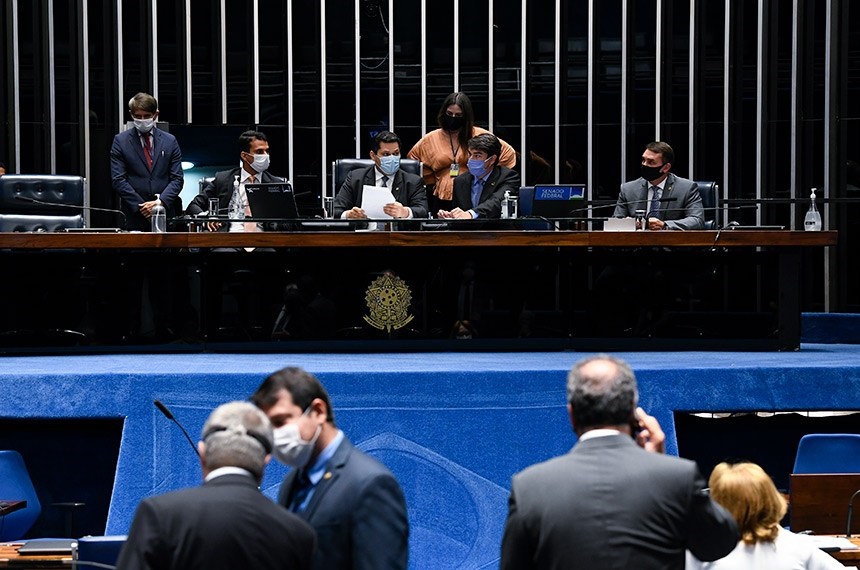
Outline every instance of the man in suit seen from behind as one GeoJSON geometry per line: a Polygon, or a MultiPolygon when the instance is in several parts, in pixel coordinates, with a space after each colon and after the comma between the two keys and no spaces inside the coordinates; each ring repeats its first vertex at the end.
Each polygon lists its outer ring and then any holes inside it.
{"type": "Polygon", "coordinates": [[[686,548],[701,560],[715,560],[731,552],[739,536],[733,517],[709,498],[704,481],[694,461],[663,455],[665,437],[656,420],[637,407],[638,395],[635,376],[626,362],[603,354],[579,361],[569,374],[567,388],[569,420],[579,440],[569,453],[530,467],[513,477],[509,501],[509,513],[502,543],[501,569],[593,570],[616,569],[684,569],[686,548]]]}
{"type": "Polygon", "coordinates": [[[283,369],[269,376],[251,396],[251,400],[265,412],[274,427],[275,440],[274,455],[280,462],[293,467],[281,485],[278,502],[310,523],[317,531],[319,544],[313,568],[317,570],[406,570],[408,561],[408,521],[404,496],[395,476],[380,462],[357,449],[336,426],[328,393],[316,377],[301,369],[292,367],[283,369]]]}

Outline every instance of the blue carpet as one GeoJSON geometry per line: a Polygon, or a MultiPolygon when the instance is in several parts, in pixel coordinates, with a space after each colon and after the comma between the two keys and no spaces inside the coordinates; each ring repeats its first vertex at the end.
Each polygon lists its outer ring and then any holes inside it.
{"type": "MultiPolygon", "coordinates": [[[[528,465],[568,451],[574,442],[565,411],[565,378],[570,367],[582,354],[554,353],[289,354],[205,354],[8,357],[0,359],[0,418],[124,418],[125,422],[106,534],[125,534],[140,498],[200,483],[199,464],[181,433],[155,409],[151,400],[160,398],[195,437],[211,409],[224,401],[246,398],[266,375],[286,365],[301,366],[318,375],[330,391],[337,423],[357,445],[391,466],[406,492],[412,533],[410,545],[410,568],[496,568],[510,476],[528,465]]],[[[641,405],[659,419],[667,433],[670,453],[677,453],[673,411],[812,410],[860,410],[860,345],[805,344],[794,353],[644,352],[618,354],[630,362],[639,377],[641,405]]],[[[271,464],[264,479],[264,492],[273,497],[286,470],[271,464]]]]}

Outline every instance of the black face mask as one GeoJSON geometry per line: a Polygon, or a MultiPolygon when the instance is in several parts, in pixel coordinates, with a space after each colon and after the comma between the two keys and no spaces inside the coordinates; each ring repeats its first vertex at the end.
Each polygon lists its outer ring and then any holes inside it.
{"type": "Polygon", "coordinates": [[[442,116],[442,126],[444,130],[451,131],[457,131],[461,129],[465,124],[465,120],[463,116],[454,117],[446,114],[442,116]]]}
{"type": "Polygon", "coordinates": [[[642,177],[647,181],[652,181],[662,176],[661,170],[665,164],[665,163],[659,166],[653,166],[641,165],[640,172],[642,177]]]}

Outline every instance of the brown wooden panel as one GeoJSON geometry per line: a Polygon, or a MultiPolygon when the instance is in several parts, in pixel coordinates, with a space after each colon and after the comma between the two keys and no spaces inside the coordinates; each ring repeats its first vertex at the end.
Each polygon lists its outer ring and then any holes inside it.
{"type": "MultiPolygon", "coordinates": [[[[791,474],[791,527],[794,532],[811,530],[818,534],[845,534],[849,501],[853,493],[860,488],[860,474],[791,474]]],[[[855,505],[856,512],[851,527],[860,528],[860,505],[855,505]]]]}

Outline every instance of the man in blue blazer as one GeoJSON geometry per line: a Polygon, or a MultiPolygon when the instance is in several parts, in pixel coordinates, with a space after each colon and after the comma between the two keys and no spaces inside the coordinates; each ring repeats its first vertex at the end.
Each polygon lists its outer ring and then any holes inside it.
{"type": "Polygon", "coordinates": [[[118,134],[114,138],[110,153],[112,187],[121,197],[121,209],[126,217],[127,229],[149,231],[151,227],[151,212],[156,203],[156,193],[160,196],[169,218],[182,211],[179,197],[184,181],[181,165],[181,153],[176,137],[157,128],[156,123],[159,113],[158,104],[154,96],[144,93],[139,93],[130,99],[128,105],[135,127],[118,134]]]}
{"type": "Polygon", "coordinates": [[[647,145],[642,155],[641,168],[641,178],[622,184],[613,217],[634,217],[636,209],[646,211],[648,230],[698,230],[704,228],[704,211],[697,184],[693,181],[676,176],[670,172],[674,161],[674,152],[671,146],[664,142],[652,142],[647,145]]]}
{"type": "Polygon", "coordinates": [[[300,368],[285,368],[269,376],[251,396],[251,400],[266,413],[275,429],[274,456],[283,463],[294,467],[281,484],[278,502],[310,523],[317,533],[318,547],[313,567],[317,570],[406,570],[408,562],[408,521],[404,496],[396,478],[384,465],[354,447],[336,426],[328,394],[318,379],[300,368]]]}

